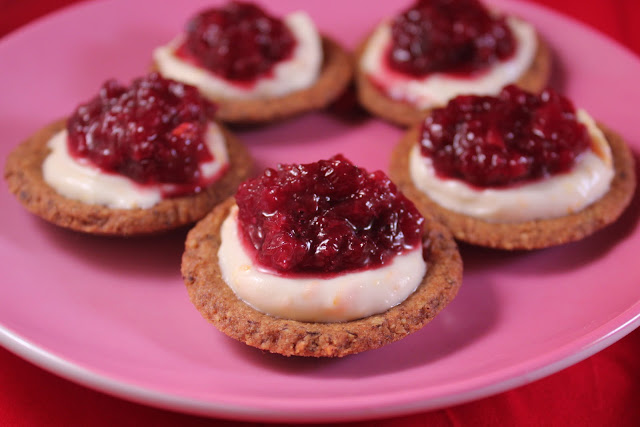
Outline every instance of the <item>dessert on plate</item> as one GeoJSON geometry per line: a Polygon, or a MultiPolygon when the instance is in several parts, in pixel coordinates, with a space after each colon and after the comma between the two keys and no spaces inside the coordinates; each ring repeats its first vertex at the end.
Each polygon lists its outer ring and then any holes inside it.
{"type": "Polygon", "coordinates": [[[454,298],[461,284],[462,262],[456,245],[448,230],[428,216],[424,217],[382,172],[368,173],[340,156],[314,163],[298,165],[281,165],[241,184],[236,196],[219,205],[188,233],[182,264],[182,274],[191,300],[205,318],[230,337],[254,347],[288,356],[339,357],[383,346],[420,329],[454,298]]]}
{"type": "Polygon", "coordinates": [[[128,88],[112,79],[104,83],[95,97],[77,107],[70,117],[45,126],[13,150],[7,159],[4,175],[10,190],[29,211],[59,226],[93,234],[126,235],[159,232],[195,222],[205,216],[214,206],[234,193],[239,183],[250,175],[252,162],[247,151],[236,138],[213,119],[215,106],[200,96],[196,88],[152,74],[134,80],[128,88]]]}
{"type": "Polygon", "coordinates": [[[464,94],[496,95],[503,86],[514,83],[530,91],[538,92],[547,85],[551,69],[551,55],[549,49],[531,24],[519,18],[486,7],[477,0],[420,0],[396,16],[381,22],[359,47],[356,57],[356,81],[361,104],[375,115],[404,126],[416,123],[431,109],[445,105],[453,97],[464,94]]]}
{"type": "Polygon", "coordinates": [[[251,3],[233,1],[221,7],[203,10],[188,22],[185,32],[154,51],[154,68],[165,76],[196,86],[207,97],[219,105],[218,118],[224,122],[245,123],[267,122],[326,107],[342,93],[352,78],[352,60],[336,42],[320,34],[308,14],[302,11],[294,12],[280,19],[251,3]]]}
{"type": "Polygon", "coordinates": [[[582,239],[616,220],[630,202],[635,188],[635,173],[633,156],[621,137],[603,124],[597,122],[584,110],[575,108],[569,100],[548,88],[536,96],[512,85],[503,89],[497,97],[470,95],[456,97],[443,108],[435,109],[420,123],[407,132],[392,154],[390,175],[405,194],[413,200],[420,209],[431,213],[449,227],[457,239],[479,245],[505,249],[535,249],[582,239]]]}

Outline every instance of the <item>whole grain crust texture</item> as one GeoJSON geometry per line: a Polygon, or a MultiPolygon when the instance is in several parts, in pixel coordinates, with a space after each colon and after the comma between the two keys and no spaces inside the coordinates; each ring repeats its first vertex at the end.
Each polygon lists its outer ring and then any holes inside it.
{"type": "Polygon", "coordinates": [[[462,278],[462,261],[455,242],[446,228],[427,216],[423,241],[429,247],[425,251],[428,268],[425,277],[417,289],[407,300],[383,313],[352,321],[335,323],[322,323],[302,322],[274,317],[257,311],[239,299],[223,280],[218,262],[218,251],[221,243],[219,230],[235,201],[230,198],[196,225],[188,235],[182,262],[182,274],[191,300],[203,317],[227,335],[250,346],[287,356],[340,357],[381,347],[420,329],[454,298],[460,286],[462,278]]]}
{"type": "Polygon", "coordinates": [[[221,178],[200,192],[192,195],[163,199],[151,208],[115,209],[100,205],[87,204],[61,195],[43,180],[42,165],[50,150],[47,144],[51,137],[65,128],[66,119],[62,119],[42,128],[14,149],[7,158],[4,173],[10,191],[27,210],[56,225],[86,233],[105,235],[134,235],[160,232],[196,222],[210,212],[213,207],[234,193],[241,182],[251,175],[253,167],[251,158],[247,150],[232,133],[220,126],[224,136],[229,157],[229,167],[221,178]]]}

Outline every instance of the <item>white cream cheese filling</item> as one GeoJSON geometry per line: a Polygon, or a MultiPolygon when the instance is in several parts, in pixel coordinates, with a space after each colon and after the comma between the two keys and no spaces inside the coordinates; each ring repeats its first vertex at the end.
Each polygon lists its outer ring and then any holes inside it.
{"type": "MultiPolygon", "coordinates": [[[[65,197],[83,202],[87,204],[98,204],[117,209],[150,208],[161,200],[163,191],[172,191],[173,185],[169,184],[160,184],[156,186],[142,186],[124,176],[104,172],[84,159],[75,160],[69,153],[67,143],[68,134],[66,129],[55,134],[47,144],[51,151],[44,161],[42,167],[43,177],[45,182],[65,197]]],[[[214,159],[200,165],[201,174],[206,179],[214,177],[228,164],[228,155],[224,136],[217,124],[212,122],[207,126],[205,141],[214,159]]]]}
{"type": "Polygon", "coordinates": [[[223,279],[239,298],[257,310],[276,317],[309,322],[336,322],[353,320],[383,312],[401,303],[412,294],[422,281],[427,269],[426,263],[423,258],[421,247],[396,256],[391,263],[378,268],[349,273],[330,278],[292,278],[276,275],[256,266],[246,252],[238,235],[237,206],[234,206],[221,227],[221,243],[218,256],[223,279]]]}
{"type": "Polygon", "coordinates": [[[361,58],[360,66],[375,82],[383,88],[391,99],[408,102],[421,110],[444,105],[451,99],[461,94],[496,95],[505,85],[515,82],[527,71],[535,57],[537,46],[537,38],[535,30],[531,24],[514,17],[507,17],[506,21],[513,34],[516,41],[516,50],[513,57],[505,61],[498,62],[485,71],[471,78],[463,77],[458,77],[444,73],[433,73],[421,80],[393,70],[387,65],[386,52],[391,43],[391,24],[387,22],[382,23],[373,33],[361,58]]]}
{"type": "Polygon", "coordinates": [[[426,195],[444,208],[470,216],[492,222],[517,222],[558,217],[577,212],[592,204],[608,192],[614,174],[611,150],[604,135],[589,115],[583,110],[577,110],[577,120],[585,125],[592,139],[592,148],[579,155],[572,170],[566,173],[558,174],[542,180],[505,189],[477,189],[458,179],[444,179],[437,176],[431,159],[421,155],[419,145],[415,144],[410,154],[409,165],[413,184],[426,195]]]}
{"type": "Polygon", "coordinates": [[[184,39],[184,35],[179,36],[166,45],[156,48],[153,54],[158,71],[165,77],[184,82],[196,86],[204,93],[213,98],[242,99],[255,99],[281,96],[310,87],[314,84],[320,72],[323,60],[322,43],[321,38],[312,20],[305,12],[299,11],[287,15],[283,20],[285,24],[291,31],[296,41],[296,46],[290,58],[279,63],[274,66],[272,75],[259,78],[255,83],[246,87],[234,84],[206,70],[184,61],[175,55],[175,51],[184,39]]]}

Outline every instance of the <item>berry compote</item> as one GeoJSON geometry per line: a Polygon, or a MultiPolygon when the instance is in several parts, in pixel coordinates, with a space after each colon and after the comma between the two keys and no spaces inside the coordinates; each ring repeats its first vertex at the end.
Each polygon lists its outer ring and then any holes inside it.
{"type": "Polygon", "coordinates": [[[571,170],[577,156],[590,146],[591,140],[585,125],[577,121],[575,108],[569,100],[548,88],[538,96],[524,91],[511,84],[504,88],[497,97],[468,95],[456,97],[445,107],[433,110],[423,123],[421,131],[421,150],[423,155],[431,158],[437,174],[442,177],[460,179],[476,187],[502,187],[542,178],[571,170]]]}
{"type": "Polygon", "coordinates": [[[503,17],[493,16],[478,0],[418,0],[415,4],[392,21],[392,44],[388,54],[388,59],[391,69],[420,78],[432,72],[445,72],[465,75],[484,69],[499,61],[508,59],[515,53],[516,42],[503,17]]]}
{"type": "Polygon", "coordinates": [[[257,263],[270,270],[288,274],[295,273],[319,275],[334,275],[339,272],[370,268],[382,265],[397,254],[421,245],[423,218],[414,206],[381,171],[370,173],[355,166],[339,154],[330,159],[302,165],[280,165],[275,169],[267,169],[262,176],[242,183],[237,194],[239,232],[246,248],[251,252],[257,263]]]}
{"type": "Polygon", "coordinates": [[[73,157],[85,159],[105,172],[123,175],[140,184],[147,185],[168,183],[176,184],[175,192],[179,194],[197,191],[205,184],[199,168],[200,164],[214,159],[203,139],[214,107],[201,97],[197,89],[191,86],[163,78],[156,72],[133,81],[129,88],[113,80],[105,81],[97,96],[77,108],[67,123],[69,151],[73,157]]]}
{"type": "Polygon", "coordinates": [[[290,57],[296,44],[293,34],[281,20],[266,14],[264,10],[250,3],[232,1],[224,7],[204,10],[189,21],[187,26],[185,43],[176,51],[178,55],[186,59],[191,59],[198,65],[225,79],[235,81],[251,81],[263,75],[268,75],[275,64],[290,57]]]}

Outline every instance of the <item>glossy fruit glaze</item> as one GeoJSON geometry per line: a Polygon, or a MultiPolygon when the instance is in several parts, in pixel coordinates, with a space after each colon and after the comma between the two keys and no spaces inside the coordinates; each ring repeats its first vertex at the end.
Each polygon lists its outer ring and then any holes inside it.
{"type": "Polygon", "coordinates": [[[202,11],[188,22],[186,32],[186,39],[183,45],[178,48],[177,54],[185,59],[190,60],[196,64],[227,80],[249,82],[261,76],[269,74],[275,64],[290,57],[296,44],[293,34],[281,20],[269,15],[262,8],[250,3],[233,1],[220,8],[213,8],[202,11]]]}
{"type": "Polygon", "coordinates": [[[419,77],[435,72],[455,73],[465,75],[484,69],[496,62],[511,57],[516,50],[516,42],[503,17],[493,16],[478,0],[418,0],[415,4],[399,15],[392,22],[392,42],[388,57],[390,67],[397,71],[419,77]]]}
{"type": "Polygon", "coordinates": [[[511,85],[504,88],[498,96],[459,96],[450,101],[447,106],[432,111],[422,125],[420,139],[422,154],[432,159],[435,170],[440,177],[460,179],[476,187],[503,187],[569,171],[572,167],[577,156],[588,148],[591,143],[588,132],[584,125],[577,121],[575,108],[571,102],[551,89],[546,89],[539,95],[531,94],[511,85]]]}
{"type": "Polygon", "coordinates": [[[199,168],[200,163],[211,161],[213,157],[206,145],[204,135],[214,108],[209,102],[203,99],[194,87],[163,78],[158,73],[152,73],[147,76],[135,79],[128,88],[114,80],[109,80],[104,83],[96,96],[76,109],[67,122],[69,152],[74,158],[86,159],[105,172],[123,175],[140,184],[149,185],[164,183],[179,184],[175,192],[182,193],[196,191],[206,183],[201,176],[199,168]]]}
{"type": "Polygon", "coordinates": [[[241,185],[236,196],[240,236],[258,264],[281,273],[330,274],[379,266],[389,261],[397,254],[421,244],[423,218],[414,206],[381,171],[370,173],[354,165],[342,156],[338,155],[328,160],[322,160],[315,163],[296,165],[280,165],[275,169],[268,169],[260,176],[241,185]]]}

